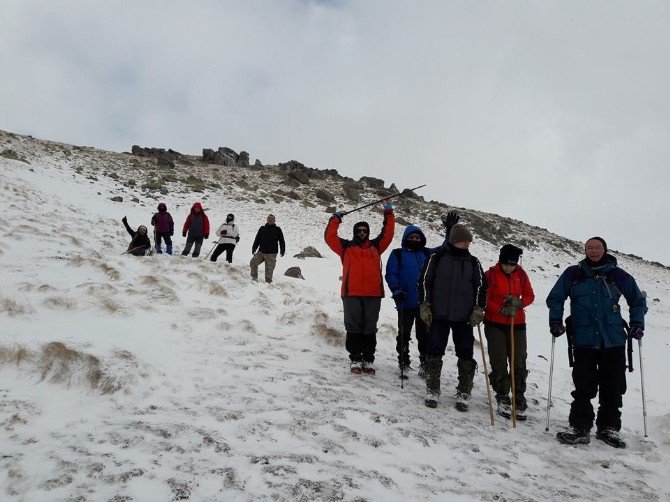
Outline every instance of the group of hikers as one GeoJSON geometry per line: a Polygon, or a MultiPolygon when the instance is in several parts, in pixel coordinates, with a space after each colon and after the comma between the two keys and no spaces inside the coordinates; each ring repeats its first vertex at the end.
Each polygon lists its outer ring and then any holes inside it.
{"type": "MultiPolygon", "coordinates": [[[[425,406],[436,409],[440,399],[443,361],[450,333],[453,337],[457,363],[456,410],[468,412],[477,364],[474,358],[474,329],[483,323],[491,369],[488,377],[495,394],[498,416],[526,421],[527,344],[525,310],[535,299],[530,278],[519,262],[524,250],[510,243],[500,247],[498,261],[485,272],[479,260],[469,252],[474,237],[455,210],[441,218],[445,228],[444,242],[435,247],[428,247],[425,233],[416,225],[406,226],[400,246],[390,253],[383,278],[381,256],[391,244],[396,229],[393,205],[385,199],[381,232],[371,239],[369,224],[363,220],[354,224],[352,239],[340,238],[338,231],[346,211],[337,211],[331,216],[325,230],[325,241],[342,261],[341,294],[346,335],[345,346],[349,356],[351,373],[374,375],[377,325],[384,291],[384,277],[392,295],[398,315],[397,351],[399,372],[403,379],[412,371],[410,352],[411,331],[414,327],[419,357],[417,375],[426,380],[425,406]]],[[[626,390],[626,343],[630,338],[640,340],[644,334],[644,317],[647,311],[646,299],[632,276],[620,268],[601,237],[592,237],[585,242],[585,258],[562,273],[545,301],[549,309],[549,332],[554,338],[568,332],[574,362],[572,374],[574,386],[569,417],[570,429],[557,433],[557,439],[564,444],[587,444],[595,421],[597,438],[614,447],[624,448],[627,443],[620,437],[622,397],[626,390]],[[623,319],[619,302],[622,296],[629,306],[630,326],[623,319]],[[564,304],[570,297],[570,316],[564,318],[564,304]],[[599,394],[597,417],[591,401],[599,394]]],[[[271,214],[259,229],[252,245],[251,278],[258,281],[258,266],[265,262],[265,281],[271,283],[278,254],[285,255],[285,243],[282,231],[271,214]]],[[[200,203],[195,202],[181,230],[187,240],[181,255],[198,256],[204,239],[210,236],[209,220],[200,203]]],[[[229,214],[216,231],[217,245],[210,258],[214,262],[225,250],[227,262],[232,262],[233,252],[241,237],[233,214],[229,214]]],[[[165,252],[171,255],[174,221],[163,202],[151,219],[154,232],[156,253],[162,253],[161,241],[165,242],[165,252]]],[[[132,239],[127,252],[143,256],[151,250],[147,227],[142,225],[134,232],[124,216],[123,222],[132,239]]]]}
{"type": "MultiPolygon", "coordinates": [[[[121,220],[131,237],[131,241],[126,252],[136,256],[152,255],[154,249],[157,254],[163,254],[162,244],[165,243],[165,252],[171,255],[173,250],[174,221],[164,202],[157,205],[157,212],[151,217],[151,225],[153,226],[154,244],[153,250],[146,225],[140,225],[135,231],[131,228],[125,216],[121,220]]],[[[252,258],[250,262],[250,271],[253,279],[258,281],[258,269],[260,264],[265,263],[265,281],[271,284],[278,252],[283,257],[285,253],[285,243],[282,230],[275,222],[275,215],[269,214],[266,223],[259,228],[252,246],[252,258]]],[[[204,240],[209,238],[210,232],[209,219],[200,202],[194,202],[182,228],[182,237],[187,239],[181,255],[186,256],[193,250],[191,257],[199,257],[204,240]]],[[[212,262],[216,262],[220,254],[226,253],[226,262],[232,263],[233,253],[240,238],[239,228],[235,222],[235,215],[230,213],[216,231],[216,247],[210,251],[212,262]]]]}
{"type": "MultiPolygon", "coordinates": [[[[398,331],[396,347],[401,378],[412,370],[409,347],[411,331],[414,326],[419,355],[418,376],[426,379],[425,405],[430,408],[438,407],[444,353],[451,332],[457,360],[456,410],[468,411],[477,364],[473,357],[474,345],[473,329],[483,323],[491,366],[490,382],[495,394],[498,415],[519,420],[526,420],[527,337],[524,308],[533,303],[535,297],[529,276],[519,263],[523,250],[511,244],[501,246],[497,263],[484,272],[480,261],[469,252],[473,236],[466,226],[459,224],[460,215],[453,210],[441,219],[446,229],[444,241],[437,247],[429,248],[423,231],[416,225],[406,226],[400,247],[391,252],[386,264],[385,277],[398,313],[398,331]]],[[[557,433],[557,439],[563,444],[588,444],[595,419],[597,438],[614,447],[624,448],[627,443],[620,437],[622,397],[626,389],[626,343],[629,337],[640,340],[644,334],[644,317],[647,311],[645,294],[641,292],[632,276],[617,266],[617,259],[607,252],[606,242],[600,236],[586,240],[584,259],[564,271],[548,295],[546,303],[549,308],[549,332],[554,338],[565,334],[567,324],[574,357],[572,402],[569,417],[570,429],[557,433]],[[622,317],[619,301],[622,296],[629,306],[630,329],[622,317]],[[571,315],[564,320],[564,303],[569,297],[571,315]],[[591,401],[599,392],[597,418],[591,401]]],[[[381,256],[393,240],[395,225],[393,206],[385,200],[381,232],[371,239],[369,224],[363,220],[354,224],[352,239],[339,237],[338,230],[346,212],[337,210],[330,218],[325,231],[325,242],[340,257],[342,264],[341,293],[351,373],[374,375],[377,323],[384,291],[381,256]]]]}

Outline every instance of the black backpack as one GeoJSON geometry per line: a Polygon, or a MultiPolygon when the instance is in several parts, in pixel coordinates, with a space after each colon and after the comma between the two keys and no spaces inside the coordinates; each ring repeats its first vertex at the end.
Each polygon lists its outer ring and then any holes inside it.
{"type": "MultiPolygon", "coordinates": [[[[402,265],[403,258],[402,257],[402,248],[397,248],[392,251],[392,255],[395,256],[398,263],[398,267],[399,269],[402,265]]],[[[426,258],[429,258],[431,254],[429,250],[424,247],[422,250],[421,250],[426,258]]]]}

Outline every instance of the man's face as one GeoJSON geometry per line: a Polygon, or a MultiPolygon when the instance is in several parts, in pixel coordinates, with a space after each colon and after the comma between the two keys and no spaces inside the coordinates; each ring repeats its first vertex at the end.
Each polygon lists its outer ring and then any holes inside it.
{"type": "Polygon", "coordinates": [[[356,228],[356,235],[360,240],[364,240],[368,238],[368,229],[364,226],[360,226],[356,228]]]}
{"type": "Polygon", "coordinates": [[[410,242],[415,242],[420,243],[421,241],[421,236],[417,233],[412,233],[407,237],[407,241],[410,242]]]}
{"type": "Polygon", "coordinates": [[[267,223],[270,224],[275,224],[275,216],[273,215],[269,215],[267,218],[267,223]]]}
{"type": "Polygon", "coordinates": [[[603,245],[598,239],[592,239],[586,242],[585,253],[588,259],[594,262],[598,262],[603,257],[605,253],[605,249],[603,245]]]}
{"type": "Polygon", "coordinates": [[[195,214],[196,213],[199,213],[201,211],[200,207],[196,206],[194,209],[195,214]]]}
{"type": "Polygon", "coordinates": [[[516,267],[516,265],[508,264],[501,264],[501,267],[505,274],[511,274],[514,270],[516,267]]]}
{"type": "Polygon", "coordinates": [[[471,243],[466,241],[464,242],[460,242],[452,245],[455,247],[459,249],[467,249],[469,248],[471,243]]]}

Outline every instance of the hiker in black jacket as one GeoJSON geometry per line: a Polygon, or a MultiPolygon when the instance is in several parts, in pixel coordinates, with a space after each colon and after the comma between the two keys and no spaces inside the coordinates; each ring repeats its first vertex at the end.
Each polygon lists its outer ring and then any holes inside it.
{"type": "Polygon", "coordinates": [[[456,399],[456,408],[460,411],[467,411],[477,364],[473,357],[474,336],[473,327],[481,323],[484,317],[488,284],[479,260],[471,255],[468,249],[472,240],[472,235],[463,225],[455,225],[450,232],[448,245],[430,257],[425,263],[419,278],[418,287],[421,319],[429,326],[429,332],[426,350],[426,380],[427,394],[425,400],[426,407],[436,408],[440,392],[440,379],[444,356],[450,330],[453,334],[455,350],[458,359],[458,381],[456,399]]]}
{"type": "Polygon", "coordinates": [[[253,257],[250,262],[250,270],[252,279],[258,281],[258,268],[261,263],[265,262],[265,279],[267,283],[271,283],[278,253],[283,257],[285,253],[285,243],[283,234],[281,228],[275,224],[275,216],[271,213],[267,218],[267,223],[263,226],[259,228],[252,246],[252,251],[253,257]]]}
{"type": "Polygon", "coordinates": [[[135,232],[129,225],[126,216],[123,216],[122,221],[128,233],[131,235],[132,239],[126,252],[138,256],[144,256],[151,247],[151,242],[148,233],[147,227],[141,224],[135,232]]]}

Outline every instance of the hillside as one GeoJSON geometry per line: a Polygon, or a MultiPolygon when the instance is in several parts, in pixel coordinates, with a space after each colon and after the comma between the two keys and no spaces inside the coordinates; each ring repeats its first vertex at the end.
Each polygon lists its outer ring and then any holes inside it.
{"type": "MultiPolygon", "coordinates": [[[[567,424],[571,385],[564,338],[556,343],[551,431],[544,433],[550,345],[543,300],[561,270],[579,258],[582,245],[522,222],[461,207],[464,222],[475,230],[473,251],[487,268],[495,262],[500,242],[512,242],[525,247],[524,261],[538,298],[528,310],[529,421],[514,429],[502,418],[490,427],[483,376],[477,374],[470,413],[454,411],[449,392],[456,379],[455,358],[451,344],[445,357],[442,401],[435,411],[423,406],[424,382],[413,375],[402,390],[395,373],[395,312],[389,299],[383,302],[378,339],[378,374],[374,377],[350,375],[343,340],[338,258],[323,244],[323,230],[332,207],[350,208],[389,194],[373,180],[353,181],[335,173],[297,169],[308,179],[281,166],[236,167],[207,164],[188,156],[163,164],[154,158],[63,144],[0,132],[0,178],[3,206],[0,221],[7,235],[0,243],[3,280],[0,287],[0,473],[4,500],[308,500],[670,500],[667,464],[670,459],[670,397],[664,377],[668,348],[670,270],[617,252],[620,264],[634,275],[650,299],[644,357],[650,441],[643,441],[639,371],[629,374],[622,431],[630,447],[620,452],[594,440],[588,448],[560,447],[553,435],[567,424]],[[159,200],[166,202],[179,227],[196,199],[204,204],[214,226],[229,212],[235,213],[243,235],[231,264],[165,255],[138,258],[123,254],[130,239],[119,220],[126,214],[132,227],[147,223],[159,200]],[[251,240],[269,212],[274,213],[287,238],[287,256],[279,260],[273,285],[252,282],[248,274],[251,240]],[[315,246],[325,258],[293,259],[307,245],[315,246]],[[305,281],[282,276],[289,266],[300,266],[305,281]]],[[[431,244],[442,242],[440,216],[451,206],[415,196],[397,199],[398,220],[423,226],[431,244]]],[[[375,233],[382,223],[379,207],[361,212],[375,233]]],[[[393,245],[398,245],[404,225],[398,225],[393,245]]],[[[345,217],[343,234],[355,220],[345,217]]],[[[180,249],[185,239],[175,237],[175,248],[180,249]]]]}

